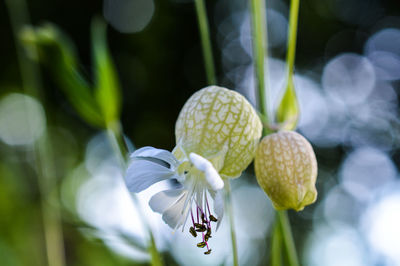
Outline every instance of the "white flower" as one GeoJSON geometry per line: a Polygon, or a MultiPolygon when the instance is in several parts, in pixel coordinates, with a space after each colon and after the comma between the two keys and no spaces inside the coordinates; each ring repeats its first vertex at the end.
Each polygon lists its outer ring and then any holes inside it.
{"type": "Polygon", "coordinates": [[[128,189],[133,192],[139,192],[157,182],[168,179],[175,179],[180,183],[180,188],[159,192],[151,198],[150,205],[153,210],[162,214],[163,220],[174,229],[184,226],[189,217],[192,224],[189,231],[195,238],[199,232],[203,240],[197,246],[201,248],[207,247],[205,254],[210,254],[211,250],[208,245],[208,240],[211,236],[211,228],[212,222],[217,222],[217,229],[223,214],[223,194],[224,180],[239,177],[253,159],[262,132],[262,124],[251,104],[240,94],[222,87],[211,86],[198,91],[188,99],[180,113],[175,128],[176,146],[172,153],[168,151],[147,147],[138,150],[131,155],[132,161],[128,168],[126,178],[128,189]],[[213,200],[213,213],[210,207],[210,196],[213,200]]]}
{"type": "Polygon", "coordinates": [[[197,245],[200,247],[207,247],[205,254],[209,254],[211,250],[208,245],[208,240],[211,236],[211,224],[218,221],[217,226],[218,227],[223,215],[223,191],[224,183],[214,166],[206,159],[195,153],[190,153],[183,161],[178,161],[172,153],[166,150],[158,149],[151,147],[144,147],[134,152],[131,156],[132,160],[127,170],[126,181],[128,188],[131,192],[139,192],[147,188],[157,182],[169,179],[176,179],[180,184],[180,188],[162,191],[154,195],[150,200],[149,204],[153,211],[161,213],[163,219],[169,226],[175,230],[181,227],[183,232],[186,221],[190,217],[191,226],[189,231],[195,238],[199,232],[203,240],[197,245]],[[209,197],[213,199],[213,209],[211,211],[209,197]]]}

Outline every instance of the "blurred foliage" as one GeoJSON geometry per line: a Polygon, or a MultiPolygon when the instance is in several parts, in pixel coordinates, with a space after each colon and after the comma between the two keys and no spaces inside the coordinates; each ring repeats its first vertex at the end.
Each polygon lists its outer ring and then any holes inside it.
{"type": "MultiPolygon", "coordinates": [[[[120,118],[126,134],[138,147],[150,145],[171,150],[174,145],[174,126],[179,111],[188,97],[195,91],[205,86],[206,82],[193,2],[166,1],[156,0],[154,18],[145,30],[134,34],[122,34],[98,20],[91,20],[96,15],[102,14],[102,1],[42,1],[27,1],[33,25],[27,25],[21,36],[27,46],[33,42],[39,45],[39,58],[47,67],[42,67],[44,103],[52,145],[55,151],[54,158],[57,171],[57,188],[69,201],[63,203],[63,232],[65,244],[67,265],[137,265],[128,259],[115,254],[100,241],[85,237],[81,232],[84,227],[74,215],[74,200],[76,189],[84,180],[86,175],[80,172],[81,180],[69,178],[81,169],[87,142],[96,132],[97,128],[102,128],[120,118]],[[77,118],[76,113],[84,120],[77,118]],[[95,127],[88,126],[84,121],[95,127]]],[[[37,177],[26,151],[29,147],[10,147],[0,142],[0,264],[5,266],[24,265],[45,265],[46,257],[44,246],[42,215],[37,177]]],[[[327,4],[319,0],[301,2],[296,67],[320,71],[318,62],[329,59],[342,52],[362,52],[364,42],[369,34],[375,30],[372,24],[353,24],[344,22],[332,12],[332,1],[327,4]],[[332,37],[345,31],[352,36],[331,46],[326,45],[332,37]]],[[[0,1],[0,30],[3,40],[0,44],[0,99],[11,92],[20,91],[21,81],[13,36],[5,3],[0,1]]],[[[349,149],[349,145],[344,144],[331,147],[316,147],[320,173],[317,183],[320,199],[324,198],[329,190],[339,183],[337,175],[339,167],[349,149]]],[[[216,21],[221,22],[219,17],[231,13],[245,2],[227,0],[223,1],[207,1],[207,5],[211,28],[211,36],[217,66],[216,70],[222,86],[233,87],[232,81],[223,78],[225,69],[219,45],[224,42],[217,37],[219,30],[216,21]],[[231,9],[224,7],[233,2],[231,9]]],[[[300,215],[290,215],[295,225],[294,234],[301,252],[305,240],[311,230],[311,218],[318,205],[313,205],[300,215]]],[[[278,121],[288,121],[297,114],[294,102],[293,82],[289,82],[284,98],[278,112],[278,121]]],[[[400,16],[400,6],[398,0],[381,1],[379,11],[384,10],[386,16],[400,16]]],[[[389,153],[396,163],[400,162],[398,149],[389,153]]],[[[271,54],[283,58],[284,50],[272,49],[271,54]]],[[[174,259],[167,254],[166,261],[171,265],[175,265],[174,259]]],[[[349,1],[362,5],[376,1],[349,1]]]]}
{"type": "Polygon", "coordinates": [[[54,24],[46,24],[37,28],[27,26],[21,33],[20,37],[31,59],[44,63],[52,73],[56,81],[58,87],[62,89],[72,104],[85,121],[95,126],[103,127],[118,120],[120,112],[120,92],[119,83],[111,57],[107,48],[106,37],[106,24],[98,18],[93,20],[91,29],[92,33],[92,37],[94,88],[89,83],[81,72],[80,68],[79,59],[75,47],[69,37],[64,33],[54,24]]]}

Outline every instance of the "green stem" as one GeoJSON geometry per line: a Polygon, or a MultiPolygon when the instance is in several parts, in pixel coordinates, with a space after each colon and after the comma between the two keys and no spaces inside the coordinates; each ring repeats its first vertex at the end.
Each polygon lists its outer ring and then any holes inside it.
{"type": "MultiPolygon", "coordinates": [[[[57,191],[56,172],[54,168],[53,154],[46,130],[40,138],[33,145],[33,152],[30,153],[33,159],[38,180],[41,202],[43,225],[47,259],[47,265],[64,266],[65,262],[64,245],[61,218],[61,213],[57,191]]],[[[40,72],[36,64],[27,58],[19,42],[19,34],[22,28],[29,23],[29,15],[27,6],[25,0],[7,0],[6,3],[8,10],[16,48],[22,83],[24,93],[32,95],[36,97],[40,100],[42,84],[40,77],[40,72]]]]}
{"type": "Polygon", "coordinates": [[[273,232],[271,243],[271,266],[281,266],[282,264],[281,257],[282,237],[280,228],[279,219],[280,218],[276,217],[273,232]]]}
{"type": "Polygon", "coordinates": [[[296,50],[297,28],[298,21],[299,5],[300,0],[291,0],[290,12],[289,27],[288,37],[287,50],[287,54],[286,61],[288,69],[288,79],[292,77],[294,69],[295,55],[296,50]]]}
{"type": "Polygon", "coordinates": [[[266,121],[264,122],[269,123],[268,98],[267,84],[266,80],[265,71],[268,68],[267,63],[268,50],[267,47],[267,36],[266,19],[266,15],[265,0],[251,0],[251,11],[252,29],[253,49],[254,65],[256,76],[256,81],[258,94],[259,106],[260,113],[262,114],[266,121]]]}
{"type": "MultiPolygon", "coordinates": [[[[299,4],[300,0],[291,0],[290,13],[289,27],[287,49],[287,56],[286,60],[287,66],[287,76],[288,74],[287,82],[293,82],[292,77],[293,79],[295,57],[296,47],[297,29],[299,8],[299,4]]],[[[286,211],[278,211],[279,223],[280,223],[283,240],[285,247],[286,252],[290,266],[298,266],[299,264],[296,249],[293,238],[289,220],[286,211]]]]}
{"type": "MultiPolygon", "coordinates": [[[[115,153],[118,158],[121,168],[122,169],[126,169],[128,158],[128,154],[126,146],[123,138],[121,126],[119,122],[109,123],[107,128],[107,132],[113,148],[115,153]]],[[[139,216],[142,220],[141,222],[146,229],[148,233],[149,239],[149,245],[148,250],[151,257],[151,265],[156,266],[162,266],[163,264],[162,258],[160,254],[157,249],[153,233],[145,218],[144,211],[143,211],[136,195],[131,193],[132,200],[138,212],[139,216]]]]}
{"type": "Polygon", "coordinates": [[[199,27],[203,53],[204,61],[205,65],[208,84],[211,85],[216,84],[216,76],[215,72],[214,63],[210,39],[209,26],[204,0],[195,0],[195,3],[199,27]]]}
{"type": "MultiPolygon", "coordinates": [[[[24,52],[23,48],[20,44],[19,38],[19,34],[21,30],[24,26],[29,24],[30,19],[27,7],[25,0],[5,0],[8,9],[15,45],[20,72],[21,77],[22,85],[24,92],[36,97],[40,97],[41,82],[40,78],[39,71],[35,63],[28,59],[24,52]]],[[[33,52],[37,52],[34,47],[33,52]]]]}
{"type": "Polygon", "coordinates": [[[278,211],[278,215],[279,219],[280,227],[282,234],[284,244],[287,255],[288,261],[290,266],[299,266],[299,264],[295,245],[288,216],[286,211],[278,211]]]}
{"type": "Polygon", "coordinates": [[[233,210],[231,192],[230,184],[229,180],[227,181],[226,181],[224,186],[225,188],[225,205],[229,219],[230,223],[230,229],[232,246],[233,262],[233,266],[238,266],[238,258],[237,245],[235,232],[234,221],[233,210]]]}
{"type": "MultiPolygon", "coordinates": [[[[208,82],[209,85],[216,84],[216,79],[210,39],[209,34],[209,27],[205,7],[204,0],[195,0],[196,9],[200,32],[204,59],[208,82]]],[[[237,250],[236,237],[234,228],[233,209],[232,205],[230,184],[228,180],[225,183],[225,205],[227,209],[228,214],[230,223],[231,239],[232,244],[233,264],[234,266],[238,266],[238,254],[237,250]]]]}
{"type": "Polygon", "coordinates": [[[48,265],[61,266],[66,265],[65,260],[63,236],[61,218],[61,212],[59,204],[59,195],[56,188],[57,187],[56,176],[57,176],[52,159],[53,152],[50,146],[46,132],[37,142],[34,151],[35,151],[34,158],[38,175],[38,181],[41,197],[42,213],[47,255],[48,265]]]}

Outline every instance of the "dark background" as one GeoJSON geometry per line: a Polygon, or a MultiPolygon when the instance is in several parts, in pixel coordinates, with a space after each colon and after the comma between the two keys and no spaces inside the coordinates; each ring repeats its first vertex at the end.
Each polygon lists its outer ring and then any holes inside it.
{"type": "MultiPolygon", "coordinates": [[[[124,34],[108,26],[108,43],[120,78],[123,98],[122,123],[124,132],[133,142],[136,147],[151,146],[170,150],[175,146],[174,131],[175,122],[181,108],[190,95],[207,84],[203,63],[195,10],[193,2],[181,3],[165,0],[155,0],[155,12],[149,25],[140,33],[124,34]]],[[[341,1],[302,0],[300,7],[296,68],[312,70],[315,76],[321,75],[323,65],[339,54],[345,52],[363,53],[365,41],[376,31],[385,27],[400,27],[400,1],[361,0],[341,1]]],[[[37,183],[34,179],[0,178],[0,265],[44,265],[44,256],[40,209],[40,200],[37,183]],[[20,257],[19,263],[13,260],[11,254],[20,257]],[[2,264],[2,256],[7,263],[2,264]]],[[[82,68],[87,77],[91,78],[90,22],[95,15],[103,16],[103,1],[62,1],[36,0],[28,2],[32,25],[38,25],[47,21],[53,22],[66,32],[73,40],[79,53],[82,68]]],[[[82,159],[87,141],[98,131],[79,118],[45,68],[41,68],[44,82],[44,105],[47,112],[48,123],[55,127],[61,127],[74,136],[73,147],[76,152],[71,165],[82,159]]],[[[63,225],[66,249],[67,265],[131,265],[132,262],[111,252],[98,240],[89,240],[82,235],[66,213],[63,225]]],[[[0,1],[0,98],[14,91],[20,91],[21,81],[13,36],[5,3],[0,1]]],[[[238,85],[227,79],[221,52],[221,42],[217,41],[219,23],[231,13],[246,10],[246,1],[206,0],[219,84],[234,89],[238,85]]],[[[353,147],[345,142],[327,147],[314,145],[322,174],[318,178],[319,201],[323,199],[328,188],[338,183],[337,173],[342,161],[353,147]]],[[[16,177],[28,169],[18,169],[21,161],[11,148],[1,142],[0,147],[1,172],[6,176],[16,177]]],[[[303,216],[290,213],[296,228],[294,232],[300,253],[304,248],[305,239],[311,230],[310,219],[317,205],[310,206],[303,216]]],[[[400,159],[398,148],[394,146],[388,153],[397,166],[400,159]]],[[[272,57],[284,59],[285,49],[278,48],[270,50],[272,57]]],[[[247,56],[239,65],[251,65],[251,57],[247,56]]],[[[398,96],[399,83],[395,80],[392,84],[398,96]]],[[[386,265],[384,258],[379,265],[386,265]]],[[[287,17],[287,10],[282,13],[287,17]]]]}

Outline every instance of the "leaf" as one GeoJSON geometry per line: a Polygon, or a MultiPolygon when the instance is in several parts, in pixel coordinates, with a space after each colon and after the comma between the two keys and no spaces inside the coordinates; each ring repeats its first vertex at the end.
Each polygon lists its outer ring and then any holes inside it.
{"type": "Polygon", "coordinates": [[[95,89],[94,91],[96,100],[101,109],[106,124],[113,123],[119,119],[121,106],[121,102],[120,87],[115,67],[106,43],[106,24],[101,19],[95,18],[92,22],[92,39],[93,59],[93,63],[95,70],[94,77],[95,75],[95,89]]]}
{"type": "Polygon", "coordinates": [[[51,72],[59,88],[63,90],[70,102],[82,118],[91,125],[99,127],[103,127],[104,123],[99,107],[93,96],[89,82],[82,76],[78,68],[79,62],[73,43],[56,25],[48,23],[37,28],[29,27],[24,28],[20,34],[20,38],[30,57],[41,62],[46,65],[51,72]]]}
{"type": "Polygon", "coordinates": [[[299,108],[297,98],[295,91],[294,84],[292,76],[288,77],[288,83],[284,94],[282,98],[276,114],[276,120],[280,125],[280,129],[287,130],[294,130],[297,125],[299,114],[299,108]]]}

